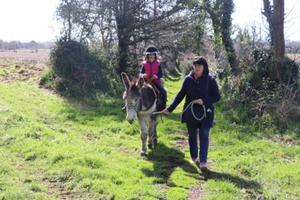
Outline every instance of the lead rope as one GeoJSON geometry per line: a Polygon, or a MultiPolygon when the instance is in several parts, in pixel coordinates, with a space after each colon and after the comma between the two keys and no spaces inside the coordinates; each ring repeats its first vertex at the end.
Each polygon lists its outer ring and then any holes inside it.
{"type": "Polygon", "coordinates": [[[181,117],[182,117],[183,113],[187,111],[187,110],[191,105],[191,111],[194,118],[198,121],[200,121],[204,119],[205,117],[206,119],[206,108],[204,104],[201,105],[204,111],[202,116],[200,118],[195,115],[194,110],[194,104],[197,104],[195,103],[197,102],[193,101],[189,103],[187,107],[183,110],[181,117]]]}

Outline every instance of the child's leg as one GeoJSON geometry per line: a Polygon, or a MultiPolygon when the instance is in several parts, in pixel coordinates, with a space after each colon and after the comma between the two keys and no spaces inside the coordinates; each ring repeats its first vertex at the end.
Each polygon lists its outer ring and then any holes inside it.
{"type": "Polygon", "coordinates": [[[156,86],[160,92],[162,96],[162,106],[161,110],[165,109],[166,108],[167,98],[167,93],[162,84],[156,84],[156,86]]]}

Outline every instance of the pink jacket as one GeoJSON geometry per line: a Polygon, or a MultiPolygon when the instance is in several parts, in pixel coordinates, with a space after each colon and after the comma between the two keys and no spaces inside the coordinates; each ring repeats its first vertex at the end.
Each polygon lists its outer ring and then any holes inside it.
{"type": "Polygon", "coordinates": [[[151,63],[151,62],[144,61],[143,63],[143,67],[142,71],[148,76],[150,76],[150,77],[154,75],[158,76],[158,79],[154,80],[153,82],[156,84],[161,84],[161,80],[160,79],[162,75],[160,73],[161,69],[160,68],[160,61],[158,60],[155,61],[151,63]]]}

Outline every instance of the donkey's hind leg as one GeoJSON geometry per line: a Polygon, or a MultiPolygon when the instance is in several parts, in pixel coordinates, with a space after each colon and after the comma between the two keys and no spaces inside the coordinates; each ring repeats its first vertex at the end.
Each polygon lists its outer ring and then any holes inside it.
{"type": "Polygon", "coordinates": [[[149,134],[148,147],[151,149],[156,147],[157,143],[157,133],[156,129],[157,125],[157,117],[155,116],[151,116],[150,127],[149,134]]]}
{"type": "Polygon", "coordinates": [[[139,122],[141,130],[141,137],[142,143],[141,156],[146,156],[147,149],[146,145],[147,141],[147,137],[149,130],[149,124],[150,120],[146,117],[142,116],[144,117],[139,117],[139,122]]]}

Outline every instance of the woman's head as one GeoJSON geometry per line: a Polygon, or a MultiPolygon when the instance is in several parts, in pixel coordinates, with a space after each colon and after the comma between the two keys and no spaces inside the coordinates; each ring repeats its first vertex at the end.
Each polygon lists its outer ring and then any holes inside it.
{"type": "Polygon", "coordinates": [[[193,72],[196,77],[199,77],[203,75],[208,75],[209,73],[208,65],[206,59],[205,59],[202,57],[199,58],[193,61],[193,72]]]}
{"type": "Polygon", "coordinates": [[[147,47],[146,54],[146,60],[150,62],[155,62],[153,61],[157,60],[157,56],[158,52],[157,48],[153,47],[149,47],[148,49],[147,47]]]}

